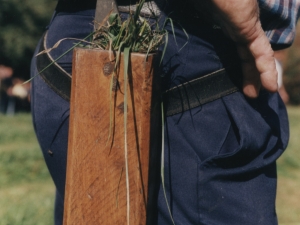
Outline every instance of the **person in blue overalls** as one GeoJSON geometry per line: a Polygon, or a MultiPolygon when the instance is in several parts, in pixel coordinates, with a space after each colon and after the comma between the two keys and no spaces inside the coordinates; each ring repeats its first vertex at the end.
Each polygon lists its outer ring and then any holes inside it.
{"type": "MultiPolygon", "coordinates": [[[[211,0],[201,1],[191,0],[183,3],[179,1],[169,1],[163,2],[156,0],[162,18],[169,17],[173,19],[176,39],[170,38],[163,61],[164,91],[224,68],[244,80],[241,90],[219,98],[205,104],[165,117],[165,187],[171,215],[168,210],[161,185],[157,195],[157,214],[152,225],[171,225],[173,220],[176,225],[193,225],[197,224],[210,225],[277,225],[277,219],[275,209],[276,181],[276,160],[286,148],[288,140],[288,121],[285,107],[277,92],[277,78],[272,49],[288,47],[292,43],[299,6],[295,0],[273,1],[239,0],[211,0]],[[179,51],[187,41],[188,33],[188,44],[179,51]]],[[[69,102],[56,93],[38,76],[32,80],[32,111],[35,130],[48,167],[56,187],[55,220],[56,225],[62,224],[69,116],[69,102]]],[[[45,41],[47,49],[51,47],[59,40],[68,37],[82,39],[92,32],[96,1],[59,1],[54,16],[49,26],[45,41]]],[[[55,59],[67,50],[73,45],[73,40],[66,40],[57,48],[51,51],[50,55],[55,59]]],[[[71,74],[72,52],[57,61],[59,67],[71,74]]],[[[37,73],[36,58],[32,58],[32,76],[37,73]]],[[[168,23],[166,27],[172,37],[173,27],[168,23]]],[[[119,1],[120,6],[125,1],[119,1]]],[[[40,50],[40,43],[36,51],[40,50]]]]}

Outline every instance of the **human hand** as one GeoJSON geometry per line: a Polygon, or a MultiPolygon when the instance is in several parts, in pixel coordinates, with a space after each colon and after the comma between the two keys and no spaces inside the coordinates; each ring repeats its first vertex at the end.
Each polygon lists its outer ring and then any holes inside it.
{"type": "Polygon", "coordinates": [[[243,91],[245,95],[251,98],[257,97],[261,88],[261,87],[270,92],[277,92],[277,72],[275,63],[274,54],[268,39],[263,30],[259,18],[259,9],[257,0],[197,0],[200,1],[205,1],[206,7],[212,13],[213,17],[219,24],[223,30],[237,45],[238,53],[242,61],[243,79],[243,91]]]}

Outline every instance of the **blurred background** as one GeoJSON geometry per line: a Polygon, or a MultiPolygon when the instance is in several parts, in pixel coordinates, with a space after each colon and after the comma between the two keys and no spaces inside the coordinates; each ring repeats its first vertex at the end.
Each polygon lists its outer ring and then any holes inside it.
{"type": "MultiPolygon", "coordinates": [[[[50,19],[56,3],[54,0],[0,0],[0,225],[53,225],[54,186],[49,175],[33,130],[30,109],[30,83],[23,85],[22,83],[29,79],[30,63],[35,47],[50,19]]],[[[287,106],[290,122],[290,141],[288,148],[278,162],[278,176],[277,211],[280,225],[300,225],[300,153],[299,149],[300,143],[300,25],[299,23],[296,39],[292,47],[287,50],[276,52],[278,70],[282,76],[278,82],[280,86],[279,92],[287,106]]]]}

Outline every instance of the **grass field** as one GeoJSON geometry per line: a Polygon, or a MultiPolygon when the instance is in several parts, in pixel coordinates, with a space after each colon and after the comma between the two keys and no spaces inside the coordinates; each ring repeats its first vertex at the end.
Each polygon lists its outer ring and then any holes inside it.
{"type": "MultiPolygon", "coordinates": [[[[53,219],[54,187],[46,167],[35,136],[31,122],[31,118],[30,114],[17,114],[15,117],[9,117],[0,115],[0,225],[53,225],[53,219]]],[[[288,148],[281,158],[278,161],[278,184],[277,211],[280,225],[300,225],[300,206],[299,202],[300,196],[300,151],[298,150],[300,145],[300,107],[288,107],[290,119],[291,136],[288,148]]]]}
{"type": "Polygon", "coordinates": [[[33,130],[30,114],[17,114],[15,117],[9,117],[0,115],[0,225],[53,225],[53,204],[54,186],[50,178],[46,167],[33,130]]]}
{"type": "Polygon", "coordinates": [[[277,164],[278,166],[278,178],[277,205],[277,211],[280,225],[300,225],[300,202],[299,204],[300,196],[300,107],[288,107],[288,111],[290,122],[290,141],[287,149],[281,158],[280,157],[277,164]]]}

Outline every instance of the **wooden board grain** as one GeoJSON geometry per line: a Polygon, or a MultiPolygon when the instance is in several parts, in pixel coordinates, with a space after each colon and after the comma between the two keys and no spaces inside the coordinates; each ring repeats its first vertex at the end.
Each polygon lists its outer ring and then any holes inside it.
{"type": "MultiPolygon", "coordinates": [[[[130,58],[130,67],[127,103],[128,110],[127,124],[128,170],[129,189],[126,188],[126,173],[124,143],[124,96],[123,59],[120,60],[120,68],[115,76],[111,73],[110,68],[114,63],[110,61],[115,58],[107,51],[95,50],[78,48],[74,50],[73,65],[69,139],[64,217],[64,225],[125,225],[128,219],[130,225],[146,225],[146,217],[148,197],[149,155],[151,152],[153,158],[160,150],[160,115],[159,106],[160,102],[159,95],[159,75],[155,74],[156,55],[149,55],[146,61],[144,54],[132,54],[130,58]],[[111,85],[112,76],[114,76],[113,85],[111,85]],[[129,191],[129,202],[127,200],[129,191]]],[[[154,164],[153,171],[157,171],[158,164],[154,164]]]]}

